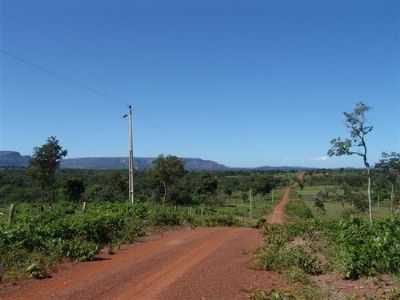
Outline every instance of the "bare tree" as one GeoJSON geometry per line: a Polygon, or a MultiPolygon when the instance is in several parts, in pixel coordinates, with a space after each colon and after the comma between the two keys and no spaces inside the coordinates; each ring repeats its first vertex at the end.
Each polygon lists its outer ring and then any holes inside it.
{"type": "Polygon", "coordinates": [[[331,147],[328,152],[328,156],[334,156],[353,155],[360,156],[362,159],[368,175],[368,194],[369,214],[370,222],[372,225],[372,212],[371,189],[371,170],[367,155],[368,154],[368,150],[366,142],[366,136],[373,130],[373,126],[368,126],[366,120],[365,114],[370,110],[370,107],[359,101],[355,106],[354,110],[349,113],[344,111],[346,126],[350,133],[350,138],[342,139],[339,137],[331,140],[331,147]]]}

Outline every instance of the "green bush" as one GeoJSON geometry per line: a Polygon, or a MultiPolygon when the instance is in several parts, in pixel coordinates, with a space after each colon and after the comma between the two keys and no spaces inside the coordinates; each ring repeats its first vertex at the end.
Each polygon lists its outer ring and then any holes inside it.
{"type": "MultiPolygon", "coordinates": [[[[114,243],[130,242],[144,234],[145,220],[148,212],[147,208],[139,204],[133,206],[121,204],[105,204],[89,205],[89,209],[83,214],[78,206],[65,205],[61,203],[52,207],[44,208],[40,206],[19,206],[15,224],[11,226],[0,224],[0,257],[7,270],[24,270],[38,260],[56,263],[63,258],[69,258],[76,261],[92,260],[103,246],[114,243]]],[[[46,265],[46,262],[39,265],[46,265]]]]}
{"type": "Polygon", "coordinates": [[[323,272],[322,264],[320,262],[317,257],[306,251],[302,247],[298,246],[291,247],[287,245],[280,247],[273,245],[274,246],[269,246],[260,253],[258,259],[264,269],[272,271],[284,271],[292,267],[296,267],[303,271],[307,274],[313,275],[317,275],[323,272]]]}
{"type": "Polygon", "coordinates": [[[292,295],[289,293],[278,291],[273,290],[268,292],[263,290],[256,290],[256,291],[252,293],[249,297],[250,300],[296,300],[296,297],[292,295]]]}
{"type": "Polygon", "coordinates": [[[292,245],[290,242],[297,236],[301,236],[305,231],[306,225],[301,226],[297,223],[294,225],[267,225],[264,232],[266,238],[265,245],[257,255],[258,262],[264,269],[274,271],[283,271],[289,268],[294,267],[298,268],[308,274],[314,275],[323,273],[322,264],[316,256],[305,250],[302,246],[296,245],[292,245]]]}
{"type": "Polygon", "coordinates": [[[184,219],[182,213],[176,209],[172,207],[160,207],[162,208],[153,209],[151,212],[150,216],[150,220],[151,224],[158,226],[161,225],[168,225],[172,226],[177,225],[181,225],[184,219]]]}
{"type": "Polygon", "coordinates": [[[340,221],[334,236],[339,248],[339,258],[346,278],[356,279],[362,275],[372,275],[387,272],[397,274],[400,272],[400,222],[399,218],[395,219],[375,220],[372,226],[366,221],[360,218],[351,217],[340,221]]]}
{"type": "Polygon", "coordinates": [[[73,239],[66,241],[59,241],[59,244],[55,247],[58,247],[60,256],[69,258],[76,261],[88,261],[93,260],[96,255],[100,249],[99,250],[99,245],[93,242],[88,241],[79,239],[73,239]]]}
{"type": "Polygon", "coordinates": [[[232,215],[218,214],[214,215],[209,215],[204,217],[200,219],[199,224],[199,225],[211,227],[216,226],[229,226],[238,225],[238,223],[232,215]]]}

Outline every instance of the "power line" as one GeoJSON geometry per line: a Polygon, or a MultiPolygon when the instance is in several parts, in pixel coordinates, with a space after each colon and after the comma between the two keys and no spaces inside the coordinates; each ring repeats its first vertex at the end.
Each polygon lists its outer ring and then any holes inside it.
{"type": "Polygon", "coordinates": [[[100,90],[89,86],[79,81],[69,78],[63,77],[63,76],[36,63],[30,61],[26,59],[14,54],[9,51],[0,48],[0,53],[17,61],[23,64],[27,65],[48,75],[51,76],[60,81],[66,82],[88,91],[99,96],[104,97],[108,97],[108,96],[105,92],[101,91],[100,90]]]}

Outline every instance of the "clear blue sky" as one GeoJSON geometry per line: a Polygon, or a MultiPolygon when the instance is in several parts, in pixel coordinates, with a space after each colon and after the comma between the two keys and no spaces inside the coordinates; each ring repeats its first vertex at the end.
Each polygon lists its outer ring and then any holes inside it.
{"type": "Polygon", "coordinates": [[[324,159],[331,138],[345,135],[343,111],[351,110],[354,104],[361,100],[373,107],[368,119],[376,126],[369,140],[371,161],[377,160],[381,151],[400,151],[400,4],[399,0],[373,1],[224,1],[150,1],[77,1],[35,1],[1,0],[0,47],[25,62],[0,53],[0,149],[30,154],[34,146],[43,143],[48,136],[56,135],[69,151],[69,157],[92,156],[121,156],[127,153],[126,120],[121,119],[128,103],[135,105],[135,155],[140,156],[153,156],[161,153],[210,159],[232,166],[295,165],[326,167],[360,166],[357,159],[324,159]],[[48,72],[40,71],[32,62],[48,72]]]}

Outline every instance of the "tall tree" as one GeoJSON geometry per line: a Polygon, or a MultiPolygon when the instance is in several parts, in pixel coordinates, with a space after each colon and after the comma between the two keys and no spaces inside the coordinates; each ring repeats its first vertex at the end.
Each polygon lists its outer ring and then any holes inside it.
{"type": "Polygon", "coordinates": [[[175,156],[165,156],[161,155],[153,161],[153,165],[152,172],[156,180],[158,180],[160,184],[163,188],[164,193],[163,194],[163,205],[166,202],[168,194],[168,186],[175,183],[186,174],[182,160],[175,156]]]}
{"type": "Polygon", "coordinates": [[[364,165],[367,171],[368,179],[368,196],[369,214],[370,222],[372,225],[372,211],[371,188],[371,169],[368,160],[368,150],[366,142],[366,136],[373,130],[373,126],[368,126],[365,115],[371,108],[361,102],[358,102],[352,112],[344,112],[346,126],[350,134],[350,138],[342,139],[339,137],[331,140],[331,147],[328,152],[329,156],[355,155],[361,157],[364,165]]]}
{"type": "Polygon", "coordinates": [[[381,160],[374,166],[378,169],[382,169],[391,185],[390,199],[391,201],[391,213],[393,213],[394,194],[395,190],[395,186],[396,182],[400,176],[400,153],[393,152],[391,153],[387,153],[383,152],[381,160]]]}
{"type": "Polygon", "coordinates": [[[42,201],[45,191],[51,191],[53,200],[55,199],[54,188],[56,179],[55,177],[56,171],[59,167],[61,161],[67,154],[67,150],[63,149],[56,137],[52,136],[48,138],[46,143],[39,147],[35,147],[33,155],[28,168],[28,173],[32,178],[40,186],[42,193],[42,201]]]}

